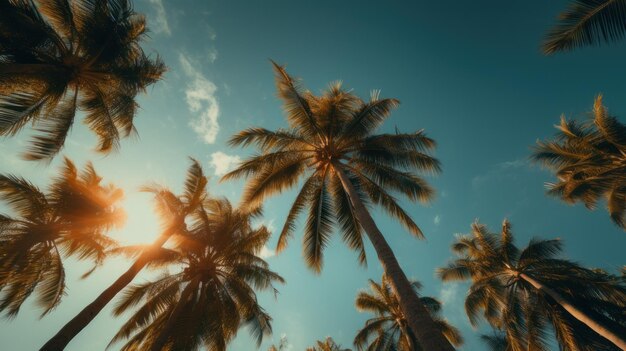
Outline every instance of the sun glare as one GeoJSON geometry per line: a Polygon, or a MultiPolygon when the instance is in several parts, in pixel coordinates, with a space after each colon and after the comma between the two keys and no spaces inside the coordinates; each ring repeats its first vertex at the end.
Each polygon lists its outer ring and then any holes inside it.
{"type": "Polygon", "coordinates": [[[115,231],[111,232],[111,236],[122,245],[127,245],[148,244],[152,243],[162,230],[159,219],[154,209],[153,199],[151,195],[146,193],[128,191],[125,195],[124,199],[121,201],[121,205],[126,212],[127,217],[123,226],[115,231]]]}

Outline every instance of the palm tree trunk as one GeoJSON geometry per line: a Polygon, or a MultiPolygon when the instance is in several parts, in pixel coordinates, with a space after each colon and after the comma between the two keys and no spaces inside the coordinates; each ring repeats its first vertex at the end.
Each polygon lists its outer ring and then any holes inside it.
{"type": "Polygon", "coordinates": [[[182,293],[179,300],[174,309],[172,313],[169,317],[163,329],[159,334],[157,338],[150,348],[151,351],[161,351],[164,347],[170,334],[173,327],[177,319],[181,315],[182,311],[185,306],[185,302],[189,299],[191,295],[197,288],[199,282],[199,278],[194,278],[185,288],[182,293]]]}
{"type": "Polygon", "coordinates": [[[66,324],[62,328],[59,332],[46,342],[40,351],[60,351],[64,350],[71,340],[83,330],[99,313],[117,294],[127,286],[149,261],[150,249],[160,248],[169,238],[175,232],[179,226],[174,225],[160,235],[147,251],[142,254],[125,273],[121,275],[118,279],[105,290],[92,302],[88,305],[66,324]]]}
{"type": "Polygon", "coordinates": [[[570,303],[562,296],[557,292],[542,283],[521,272],[518,276],[529,283],[535,288],[544,292],[552,298],[571,315],[586,325],[591,329],[618,347],[622,350],[626,350],[626,340],[604,326],[570,303]]]}
{"type": "Polygon", "coordinates": [[[411,286],[406,276],[402,270],[393,252],[357,194],[351,182],[342,169],[340,163],[333,163],[333,168],[339,177],[342,184],[348,195],[360,224],[367,234],[376,251],[384,271],[391,281],[391,285],[398,298],[401,307],[405,315],[409,327],[413,332],[422,348],[429,351],[454,351],[453,347],[444,336],[411,286]]]}

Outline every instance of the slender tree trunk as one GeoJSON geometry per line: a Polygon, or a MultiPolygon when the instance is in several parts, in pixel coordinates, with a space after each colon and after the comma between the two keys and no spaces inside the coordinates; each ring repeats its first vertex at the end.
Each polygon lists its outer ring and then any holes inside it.
{"type": "Polygon", "coordinates": [[[163,329],[159,334],[157,338],[152,345],[150,349],[152,351],[161,351],[164,347],[167,341],[173,327],[185,306],[185,304],[195,290],[198,288],[199,278],[194,278],[185,288],[182,293],[179,300],[174,309],[172,313],[169,317],[163,329]]]}
{"type": "Polygon", "coordinates": [[[519,277],[531,284],[534,287],[539,290],[543,291],[551,297],[572,316],[586,325],[591,329],[621,349],[626,351],[626,340],[604,326],[570,303],[562,296],[557,292],[542,283],[523,273],[519,273],[519,277]]]}
{"type": "Polygon", "coordinates": [[[99,313],[119,292],[127,286],[149,261],[151,249],[160,248],[180,226],[174,225],[159,236],[149,249],[140,256],[127,271],[123,274],[111,285],[105,290],[92,302],[88,305],[66,324],[62,328],[59,332],[50,339],[46,343],[39,351],[59,351],[64,350],[71,340],[83,330],[99,313]]]}
{"type": "Polygon", "coordinates": [[[342,169],[340,163],[333,163],[333,168],[339,177],[344,188],[347,192],[360,224],[367,234],[376,251],[385,273],[390,279],[392,288],[396,294],[407,321],[409,327],[413,332],[422,348],[429,351],[453,351],[454,349],[433,320],[426,308],[418,297],[400,266],[391,248],[388,244],[360,199],[351,182],[342,169]]]}

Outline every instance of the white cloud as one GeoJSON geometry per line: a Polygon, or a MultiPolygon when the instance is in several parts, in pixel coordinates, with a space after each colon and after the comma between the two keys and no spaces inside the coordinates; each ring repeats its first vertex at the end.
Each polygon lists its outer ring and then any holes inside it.
{"type": "Polygon", "coordinates": [[[445,283],[441,289],[439,297],[440,300],[443,305],[449,305],[453,303],[454,303],[457,298],[459,291],[459,284],[457,283],[445,283]]]}
{"type": "Polygon", "coordinates": [[[241,158],[236,155],[229,155],[219,151],[211,154],[211,158],[210,162],[211,166],[215,169],[214,172],[216,176],[221,176],[225,174],[241,162],[241,158]]]}
{"type": "Polygon", "coordinates": [[[217,86],[209,80],[198,70],[194,67],[187,57],[180,53],[180,63],[186,76],[191,79],[186,88],[186,100],[189,110],[194,113],[201,112],[198,116],[190,121],[190,125],[195,132],[200,135],[204,142],[208,144],[214,144],[219,130],[218,117],[220,112],[219,103],[215,95],[217,90],[217,86]]]}
{"type": "Polygon", "coordinates": [[[436,215],[433,220],[433,221],[435,225],[439,225],[441,221],[441,217],[440,215],[436,215]]]}
{"type": "Polygon", "coordinates": [[[216,61],[218,57],[218,52],[216,48],[213,47],[208,50],[207,57],[209,61],[210,62],[212,63],[216,61]]]}
{"type": "Polygon", "coordinates": [[[265,259],[275,256],[275,250],[271,249],[265,245],[261,248],[261,249],[258,254],[259,257],[265,259]]]}
{"type": "MultiPolygon", "coordinates": [[[[268,231],[273,233],[276,229],[274,223],[274,219],[267,220],[263,219],[254,224],[254,227],[257,228],[262,226],[266,227],[268,231]]],[[[274,250],[270,248],[265,244],[258,253],[259,257],[266,259],[275,256],[276,254],[275,250],[274,250]]]]}
{"type": "Polygon", "coordinates": [[[149,3],[153,5],[155,13],[154,20],[154,24],[151,25],[152,29],[155,33],[163,33],[170,37],[171,31],[164,6],[162,0],[148,0],[149,3]]]}

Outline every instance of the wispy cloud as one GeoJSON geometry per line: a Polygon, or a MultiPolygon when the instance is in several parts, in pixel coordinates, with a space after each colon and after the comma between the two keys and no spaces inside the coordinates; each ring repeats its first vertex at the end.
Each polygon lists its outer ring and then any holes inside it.
{"type": "Polygon", "coordinates": [[[485,184],[486,184],[495,179],[498,178],[510,176],[515,176],[519,171],[523,169],[528,168],[529,164],[528,159],[518,159],[511,161],[507,161],[499,163],[490,168],[486,173],[473,177],[471,181],[472,185],[474,189],[478,188],[485,184]]]}
{"type": "Polygon", "coordinates": [[[236,155],[229,155],[219,151],[211,154],[210,164],[214,169],[214,174],[217,176],[221,176],[225,174],[241,162],[241,158],[236,155]]]}
{"type": "Polygon", "coordinates": [[[163,4],[162,0],[147,0],[153,7],[154,15],[153,17],[154,21],[151,25],[151,30],[158,34],[162,33],[168,36],[172,34],[167,17],[165,8],[163,4]]]}
{"type": "MultiPolygon", "coordinates": [[[[276,250],[269,248],[266,243],[259,251],[258,254],[260,258],[266,259],[275,256],[276,252],[274,251],[276,250]]],[[[263,219],[265,220],[261,220],[256,223],[255,227],[265,226],[270,232],[274,232],[275,230],[274,219],[267,220],[263,219]]]]}
{"type": "Polygon", "coordinates": [[[190,125],[195,132],[200,135],[203,141],[208,144],[215,143],[219,128],[218,118],[220,110],[218,101],[215,95],[217,91],[217,86],[203,75],[202,72],[195,68],[189,59],[181,53],[179,59],[184,73],[190,80],[186,88],[186,100],[189,110],[194,113],[200,113],[198,116],[190,121],[190,125]]]}
{"type": "Polygon", "coordinates": [[[455,302],[459,293],[459,284],[457,283],[447,283],[442,286],[439,296],[439,298],[443,305],[449,305],[455,302]]]}
{"type": "Polygon", "coordinates": [[[258,254],[259,257],[265,259],[275,256],[275,250],[271,249],[266,245],[264,245],[261,249],[258,254]]]}
{"type": "Polygon", "coordinates": [[[435,225],[439,225],[441,222],[441,217],[440,215],[436,215],[433,220],[433,221],[435,225]]]}

